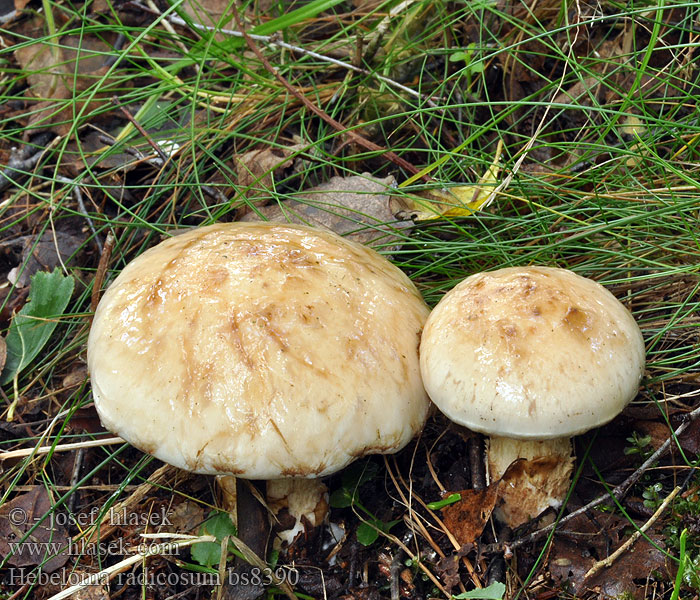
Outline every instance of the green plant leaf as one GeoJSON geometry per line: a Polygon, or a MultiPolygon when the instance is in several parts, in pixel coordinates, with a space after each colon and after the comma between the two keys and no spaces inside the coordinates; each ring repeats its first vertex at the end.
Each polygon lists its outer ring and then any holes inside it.
{"type": "Polygon", "coordinates": [[[353,495],[351,491],[344,487],[332,491],[329,500],[331,507],[336,508],[346,508],[351,506],[353,502],[353,495]]]}
{"type": "Polygon", "coordinates": [[[233,523],[229,514],[225,512],[216,511],[202,525],[200,532],[203,535],[212,535],[216,537],[219,542],[200,542],[192,545],[191,550],[191,556],[194,561],[206,567],[211,567],[219,564],[221,556],[221,542],[224,537],[237,534],[237,530],[233,523]]]}
{"type": "Polygon", "coordinates": [[[258,35],[265,35],[280,31],[314,17],[321,13],[339,4],[344,0],[314,0],[307,4],[286,14],[254,27],[251,31],[258,35]]]}
{"type": "Polygon", "coordinates": [[[201,565],[207,567],[211,567],[220,563],[221,547],[220,543],[212,542],[199,542],[191,546],[191,555],[192,559],[201,565]]]}
{"type": "Polygon", "coordinates": [[[7,358],[0,382],[4,384],[12,380],[14,376],[28,366],[47,343],[57,324],[56,318],[62,316],[71,297],[74,287],[74,280],[72,276],[64,276],[57,267],[53,272],[38,272],[31,278],[30,299],[18,313],[14,315],[6,338],[7,358]]]}
{"type": "Polygon", "coordinates": [[[472,590],[452,597],[455,600],[465,600],[469,599],[474,600],[502,600],[506,590],[505,584],[499,582],[495,582],[485,588],[472,590]]]}
{"type": "Polygon", "coordinates": [[[203,533],[215,536],[220,542],[225,536],[237,535],[237,531],[228,513],[220,511],[216,511],[202,525],[203,533]]]}
{"type": "Polygon", "coordinates": [[[388,533],[390,529],[400,522],[400,520],[395,520],[384,522],[376,518],[375,520],[364,522],[359,525],[356,533],[358,541],[365,546],[369,546],[377,540],[380,532],[388,533]]]}
{"type": "Polygon", "coordinates": [[[353,463],[343,471],[341,480],[343,487],[352,490],[358,488],[365,483],[371,480],[377,475],[379,468],[377,464],[373,462],[365,461],[367,462],[357,462],[353,463]]]}
{"type": "Polygon", "coordinates": [[[379,535],[379,531],[373,527],[368,523],[362,522],[358,527],[356,533],[357,538],[358,542],[364,546],[369,546],[374,543],[377,539],[379,535]]]}
{"type": "Polygon", "coordinates": [[[428,503],[426,506],[432,510],[438,510],[455,503],[461,499],[461,495],[458,493],[454,493],[441,500],[428,503]]]}

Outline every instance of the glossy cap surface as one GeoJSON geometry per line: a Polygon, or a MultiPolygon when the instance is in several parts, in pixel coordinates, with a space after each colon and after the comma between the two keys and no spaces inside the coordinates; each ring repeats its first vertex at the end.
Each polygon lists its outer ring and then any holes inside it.
{"type": "Polygon", "coordinates": [[[542,267],[504,269],[471,275],[445,295],[432,312],[426,324],[421,343],[421,369],[426,389],[438,408],[455,422],[482,433],[525,439],[543,439],[574,435],[603,424],[614,418],[637,393],[645,362],[645,350],[641,332],[630,312],[600,284],[563,269],[542,267]]]}
{"type": "Polygon", "coordinates": [[[88,361],[95,404],[103,424],[137,447],[173,465],[198,473],[230,473],[249,478],[267,479],[288,476],[321,476],[338,470],[362,454],[395,452],[405,445],[423,425],[429,405],[419,374],[418,339],[429,310],[407,276],[376,252],[327,232],[304,227],[258,223],[231,223],[200,228],[171,238],[148,250],[128,264],[105,293],[97,309],[88,342],[88,361]]]}

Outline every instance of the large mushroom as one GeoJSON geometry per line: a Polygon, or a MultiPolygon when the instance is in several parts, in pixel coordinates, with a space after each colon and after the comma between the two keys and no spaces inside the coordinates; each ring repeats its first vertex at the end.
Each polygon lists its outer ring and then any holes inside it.
{"type": "Polygon", "coordinates": [[[570,437],[610,422],[636,395],[644,369],[645,350],[641,332],[630,312],[602,285],[563,269],[544,267],[506,268],[469,276],[444,296],[432,312],[425,326],[420,349],[421,369],[426,390],[439,409],[454,422],[488,436],[488,463],[491,480],[498,480],[515,460],[522,459],[503,483],[500,517],[513,528],[551,507],[560,506],[569,486],[573,462],[570,437]]]}
{"type": "MultiPolygon", "coordinates": [[[[106,291],[97,309],[88,340],[88,361],[95,405],[104,426],[145,452],[182,469],[201,474],[230,474],[249,479],[318,478],[334,473],[364,454],[396,452],[408,443],[424,423],[429,405],[420,376],[418,353],[419,337],[429,310],[406,275],[374,251],[333,234],[303,226],[262,223],[232,223],[199,228],[167,239],[130,262],[106,291]]],[[[292,490],[298,499],[285,502],[290,510],[309,488],[298,482],[271,484],[277,504],[292,490]]],[[[313,522],[314,506],[305,515],[313,522]]]]}

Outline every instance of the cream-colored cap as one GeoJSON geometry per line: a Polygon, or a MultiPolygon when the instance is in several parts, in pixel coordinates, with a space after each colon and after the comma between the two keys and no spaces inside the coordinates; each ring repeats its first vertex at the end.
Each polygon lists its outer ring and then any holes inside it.
{"type": "Polygon", "coordinates": [[[445,295],[432,312],[425,326],[420,349],[422,373],[425,387],[434,403],[453,421],[479,432],[522,439],[543,439],[575,435],[610,421],[635,397],[644,370],[645,350],[641,333],[632,315],[612,294],[599,284],[563,269],[542,267],[504,269],[471,275],[445,295]]]}
{"type": "Polygon", "coordinates": [[[96,312],[88,342],[88,362],[95,404],[104,425],[140,449],[178,467],[200,473],[228,473],[254,479],[325,476],[343,467],[363,454],[395,452],[406,445],[423,424],[430,406],[421,381],[418,354],[419,337],[429,310],[406,275],[374,251],[328,232],[302,226],[261,223],[232,223],[203,227],[171,238],[155,246],[128,264],[103,296],[96,312]]]}

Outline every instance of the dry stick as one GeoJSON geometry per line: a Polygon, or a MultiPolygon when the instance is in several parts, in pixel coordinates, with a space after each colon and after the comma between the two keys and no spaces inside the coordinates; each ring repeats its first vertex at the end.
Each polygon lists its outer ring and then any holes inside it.
{"type": "Polygon", "coordinates": [[[584,579],[591,578],[604,568],[610,567],[614,561],[618,558],[636,542],[662,514],[671,502],[681,490],[681,486],[677,486],[665,499],[656,511],[643,526],[634,532],[627,541],[612,554],[606,558],[595,563],[584,576],[584,579]]]}
{"type": "MultiPolygon", "coordinates": [[[[420,519],[429,521],[416,512],[410,509],[410,513],[404,516],[404,520],[411,529],[419,529],[420,532],[441,558],[445,558],[445,554],[434,541],[420,519]]],[[[421,497],[415,494],[411,494],[416,500],[431,516],[437,524],[440,530],[447,536],[455,551],[459,551],[461,546],[451,532],[440,518],[431,510],[427,506],[421,497]]],[[[395,475],[389,464],[387,457],[385,455],[384,460],[389,475],[405,506],[410,507],[408,500],[399,485],[395,475]]],[[[476,588],[481,588],[483,587],[473,566],[466,556],[462,556],[462,560],[476,588]]],[[[464,590],[461,580],[459,584],[463,592],[464,590]]],[[[406,487],[405,481],[401,478],[404,485],[406,487]]]]}
{"type": "MultiPolygon", "coordinates": [[[[70,186],[75,200],[81,213],[85,217],[96,244],[100,252],[103,252],[103,247],[96,229],[83,200],[79,184],[74,179],[70,179],[66,177],[58,176],[57,175],[56,180],[70,186]]],[[[60,256],[60,254],[57,247],[57,255],[60,256]]]]}
{"type": "Polygon", "coordinates": [[[271,569],[267,563],[263,560],[248,546],[242,540],[235,536],[229,536],[236,549],[243,555],[245,561],[249,564],[259,569],[261,573],[265,573],[280,590],[291,600],[299,600],[288,582],[281,578],[271,569]]]}
{"type": "MultiPolygon", "coordinates": [[[[85,448],[78,448],[74,461],[70,482],[71,490],[73,490],[77,486],[81,469],[84,461],[85,448]]],[[[75,508],[75,504],[77,500],[77,495],[74,491],[69,497],[66,506],[69,512],[73,513],[75,508]]]]}
{"type": "Polygon", "coordinates": [[[672,440],[677,439],[690,425],[693,421],[700,417],[700,406],[687,414],[686,419],[646,461],[624,481],[613,489],[611,494],[605,493],[582,507],[567,515],[558,521],[548,526],[538,530],[522,538],[517,539],[506,546],[512,549],[531,543],[546,535],[555,528],[596,507],[612,497],[619,501],[625,494],[641,477],[670,447],[672,440]]]}
{"type": "MultiPolygon", "coordinates": [[[[90,491],[113,492],[120,490],[128,492],[135,490],[139,485],[134,484],[123,487],[117,484],[87,484],[79,486],[81,491],[90,491]]],[[[74,490],[76,486],[74,485],[52,485],[50,490],[57,492],[65,492],[74,490]]],[[[19,485],[12,487],[13,491],[22,492],[31,492],[36,490],[37,485],[19,485]]]]}
{"type": "MultiPolygon", "coordinates": [[[[140,503],[154,487],[165,486],[172,475],[178,473],[178,469],[166,463],[151,474],[146,481],[134,487],[132,492],[128,497],[112,506],[103,516],[99,522],[92,525],[84,531],[73,537],[75,542],[83,540],[88,544],[97,542],[108,538],[121,524],[121,515],[127,515],[131,513],[134,507],[140,503]]],[[[185,470],[182,475],[190,475],[185,470]]]]}
{"type": "MultiPolygon", "coordinates": [[[[391,151],[385,149],[361,136],[334,119],[314,104],[294,87],[272,67],[250,35],[245,32],[241,31],[243,37],[250,48],[264,66],[284,87],[306,107],[338,131],[347,134],[354,142],[370,151],[380,152],[390,161],[414,175],[419,172],[417,168],[391,151]]],[[[237,24],[242,31],[242,26],[238,13],[234,11],[237,24]]],[[[422,178],[427,182],[431,179],[425,174],[422,178]]]]}
{"type": "MultiPolygon", "coordinates": [[[[353,64],[349,63],[300,47],[289,44],[273,36],[266,36],[249,33],[247,34],[242,31],[218,28],[193,22],[191,26],[196,29],[213,32],[240,38],[247,36],[256,41],[266,44],[273,45],[332,64],[348,70],[372,77],[417,98],[424,99],[424,96],[412,89],[396,81],[353,64]]],[[[185,27],[190,26],[186,21],[174,15],[169,15],[168,20],[172,23],[185,27]]],[[[434,109],[438,107],[430,98],[425,98],[427,104],[434,109]]]]}
{"type": "Polygon", "coordinates": [[[82,448],[93,447],[98,447],[126,443],[125,440],[119,437],[112,437],[98,440],[91,440],[82,442],[43,446],[31,448],[22,449],[11,451],[0,452],[0,462],[14,458],[23,458],[29,456],[37,456],[54,452],[70,451],[82,448]]]}
{"type": "Polygon", "coordinates": [[[88,576],[76,584],[50,597],[49,600],[63,600],[72,596],[89,587],[106,585],[109,580],[117,574],[125,571],[134,565],[149,557],[172,554],[173,550],[189,546],[196,543],[205,542],[217,542],[216,538],[210,535],[200,536],[188,536],[182,535],[179,540],[150,546],[145,550],[127,558],[107,568],[88,576]]]}
{"type": "Polygon", "coordinates": [[[93,286],[91,296],[91,311],[93,315],[99,302],[101,289],[110,260],[112,251],[115,241],[115,239],[112,233],[108,233],[93,281],[93,286]]]}
{"type": "Polygon", "coordinates": [[[121,104],[119,98],[115,96],[112,100],[113,104],[119,108],[126,118],[137,130],[144,138],[153,149],[162,161],[164,165],[167,163],[170,157],[168,156],[160,145],[154,141],[148,133],[121,104]]]}

